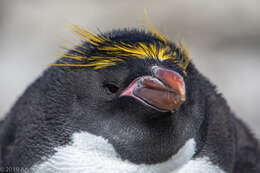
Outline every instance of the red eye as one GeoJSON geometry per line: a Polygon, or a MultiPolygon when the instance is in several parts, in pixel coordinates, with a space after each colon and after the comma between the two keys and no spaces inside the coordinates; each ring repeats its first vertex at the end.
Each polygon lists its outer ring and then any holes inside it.
{"type": "Polygon", "coordinates": [[[105,84],[105,86],[109,92],[114,94],[115,93],[118,91],[119,87],[115,86],[117,85],[111,84],[105,84]]]}

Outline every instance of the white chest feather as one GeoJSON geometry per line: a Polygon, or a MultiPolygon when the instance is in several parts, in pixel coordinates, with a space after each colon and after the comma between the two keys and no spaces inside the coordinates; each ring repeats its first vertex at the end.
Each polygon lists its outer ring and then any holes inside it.
{"type": "Polygon", "coordinates": [[[193,139],[188,140],[184,146],[171,158],[167,161],[162,163],[151,165],[141,164],[137,165],[128,161],[124,161],[119,158],[114,149],[112,145],[108,143],[106,139],[85,132],[75,133],[73,136],[73,141],[71,145],[56,148],[56,153],[51,157],[40,163],[33,166],[30,173],[225,173],[221,169],[211,163],[207,158],[203,158],[192,160],[191,159],[195,152],[196,146],[195,140],[193,139]]]}

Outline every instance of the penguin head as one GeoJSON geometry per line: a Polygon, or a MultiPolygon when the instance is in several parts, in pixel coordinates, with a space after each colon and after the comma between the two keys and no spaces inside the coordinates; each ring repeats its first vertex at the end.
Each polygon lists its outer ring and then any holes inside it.
{"type": "Polygon", "coordinates": [[[137,164],[155,164],[165,162],[178,153],[189,139],[194,139],[196,143],[196,151],[203,142],[203,137],[201,129],[203,125],[205,108],[203,105],[205,101],[204,95],[200,83],[200,75],[189,61],[187,53],[181,44],[170,42],[154,31],[149,32],[137,30],[116,30],[105,34],[95,35],[76,27],[75,31],[84,39],[83,43],[68,51],[33,84],[27,90],[10,112],[16,124],[15,132],[19,139],[14,139],[15,145],[8,154],[15,158],[9,162],[19,165],[33,165],[40,162],[45,158],[49,158],[56,153],[58,147],[72,145],[74,134],[84,132],[104,139],[113,146],[118,158],[137,164]]]}

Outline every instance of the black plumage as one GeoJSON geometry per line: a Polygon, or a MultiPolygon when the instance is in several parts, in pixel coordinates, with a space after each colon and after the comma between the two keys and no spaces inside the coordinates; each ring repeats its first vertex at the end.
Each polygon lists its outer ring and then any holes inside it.
{"type": "Polygon", "coordinates": [[[103,38],[102,42],[95,42],[95,38],[90,38],[90,41],[85,41],[79,46],[71,50],[53,66],[47,69],[33,84],[29,86],[0,124],[0,167],[18,167],[29,168],[44,157],[54,155],[56,146],[63,146],[70,143],[72,134],[78,131],[85,131],[105,138],[113,145],[120,157],[136,164],[152,164],[161,163],[167,160],[179,150],[189,138],[194,138],[197,144],[196,152],[193,158],[197,158],[205,156],[209,157],[211,162],[227,172],[232,173],[260,173],[260,151],[258,143],[249,130],[231,111],[222,95],[217,92],[215,88],[194,66],[191,61],[185,68],[184,52],[179,44],[169,42],[165,43],[156,33],[136,30],[116,30],[108,33],[101,34],[99,38],[103,38]],[[120,97],[120,93],[135,79],[141,76],[153,76],[150,68],[154,65],[177,72],[182,76],[186,86],[186,99],[175,111],[159,111],[148,106],[131,97],[120,97]],[[175,51],[175,58],[162,60],[148,57],[144,58],[125,55],[122,61],[117,61],[113,64],[102,66],[98,69],[93,69],[94,66],[81,66],[85,64],[96,63],[97,59],[90,59],[100,55],[101,59],[106,55],[106,60],[126,53],[122,49],[112,52],[100,48],[115,43],[125,46],[140,43],[147,45],[154,44],[158,50],[166,46],[171,48],[163,53],[171,54],[175,51]],[[83,57],[79,62],[75,57],[83,57]]]}

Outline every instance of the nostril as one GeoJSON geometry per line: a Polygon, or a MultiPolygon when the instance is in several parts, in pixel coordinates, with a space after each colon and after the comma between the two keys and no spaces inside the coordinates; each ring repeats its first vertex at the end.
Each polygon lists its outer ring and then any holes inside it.
{"type": "Polygon", "coordinates": [[[151,69],[152,74],[154,77],[157,71],[160,67],[156,66],[152,66],[151,69]]]}

